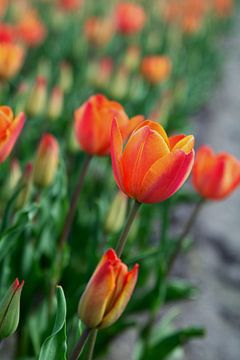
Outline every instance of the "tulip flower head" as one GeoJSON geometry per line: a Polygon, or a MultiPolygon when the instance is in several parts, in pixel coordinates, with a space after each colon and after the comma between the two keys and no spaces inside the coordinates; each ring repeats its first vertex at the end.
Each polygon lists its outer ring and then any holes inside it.
{"type": "Polygon", "coordinates": [[[143,60],[141,64],[141,72],[143,76],[149,83],[153,84],[157,84],[164,81],[168,79],[171,73],[172,66],[171,63],[170,59],[166,56],[148,56],[143,59],[143,60]]]}
{"type": "Polygon", "coordinates": [[[137,263],[129,272],[126,265],[118,258],[113,249],[109,249],[103,256],[91,278],[80,300],[78,309],[79,317],[88,328],[105,328],[116,322],[123,312],[130,299],[135,287],[138,275],[138,267],[137,263]]]}
{"type": "Polygon", "coordinates": [[[231,194],[240,184],[240,162],[233,156],[227,153],[214,154],[212,150],[209,146],[204,145],[197,150],[196,156],[196,160],[193,169],[193,184],[197,192],[204,198],[212,200],[220,200],[225,198],[231,194]]]}
{"type": "Polygon", "coordinates": [[[75,119],[74,125],[76,137],[82,150],[91,155],[104,156],[110,154],[110,144],[111,128],[113,117],[118,120],[121,131],[124,138],[129,135],[136,125],[142,121],[143,116],[136,116],[129,121],[128,117],[123,108],[118,102],[109,100],[104,96],[100,94],[90,97],[81,107],[76,110],[74,115],[75,119]]]}
{"type": "Polygon", "coordinates": [[[12,334],[16,331],[19,321],[20,306],[20,302],[21,292],[24,284],[23,280],[20,284],[17,278],[6,293],[0,304],[0,340],[4,339],[12,334]]]}
{"type": "Polygon", "coordinates": [[[25,120],[25,116],[22,112],[17,116],[14,119],[14,115],[11,108],[7,106],[0,106],[0,163],[1,163],[8,157],[12,150],[21,132],[24,125],[25,120]]]}
{"type": "Polygon", "coordinates": [[[58,158],[59,148],[58,143],[54,136],[50,134],[44,134],[41,139],[38,149],[34,164],[33,179],[34,183],[38,186],[43,187],[50,186],[53,181],[56,173],[58,162],[58,158]]]}
{"type": "Polygon", "coordinates": [[[146,17],[144,9],[138,4],[124,2],[117,5],[115,14],[116,26],[117,31],[125,35],[129,35],[137,33],[142,29],[145,23],[146,19],[146,17]]]}
{"type": "Polygon", "coordinates": [[[193,165],[194,157],[194,137],[191,135],[188,136],[182,135],[173,136],[169,138],[161,125],[152,121],[144,121],[133,131],[124,148],[123,140],[119,128],[118,123],[115,119],[112,126],[111,147],[111,152],[112,164],[114,176],[119,188],[127,195],[141,203],[157,203],[165,200],[174,194],[183,184],[189,175],[193,165]]]}

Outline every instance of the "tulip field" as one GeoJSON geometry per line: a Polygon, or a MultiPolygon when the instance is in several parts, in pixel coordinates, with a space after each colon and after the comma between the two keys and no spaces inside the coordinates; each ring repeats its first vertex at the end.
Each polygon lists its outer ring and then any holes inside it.
{"type": "Polygon", "coordinates": [[[219,153],[194,131],[193,118],[207,102],[221,74],[223,55],[219,40],[231,31],[232,19],[237,10],[237,1],[230,0],[0,0],[0,306],[0,360],[89,360],[93,359],[160,360],[185,360],[187,343],[208,336],[200,321],[187,326],[176,326],[172,308],[181,302],[193,302],[200,290],[174,273],[176,260],[195,246],[192,231],[201,210],[211,202],[217,203],[238,191],[240,183],[240,160],[223,148],[219,153]],[[126,358],[119,348],[129,348],[129,342],[122,335],[131,330],[135,335],[134,347],[131,344],[131,358],[126,358]],[[176,226],[174,215],[176,211],[181,212],[181,225],[176,226]],[[117,338],[122,347],[115,346],[117,338]]]}

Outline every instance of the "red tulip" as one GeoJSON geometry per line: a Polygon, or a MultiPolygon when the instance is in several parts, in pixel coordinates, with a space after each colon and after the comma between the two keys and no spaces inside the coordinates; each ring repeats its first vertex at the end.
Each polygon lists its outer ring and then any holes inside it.
{"type": "Polygon", "coordinates": [[[146,19],[145,11],[144,10],[140,5],[126,2],[127,3],[121,3],[117,5],[115,16],[116,20],[116,25],[117,31],[123,34],[130,35],[128,34],[133,34],[139,32],[143,27],[145,23],[146,19]]]}
{"type": "Polygon", "coordinates": [[[111,141],[111,153],[113,170],[116,182],[121,190],[130,197],[144,203],[154,203],[163,201],[173,195],[183,184],[187,178],[193,166],[194,154],[193,145],[194,147],[194,136],[177,135],[169,138],[160,124],[152,121],[144,121],[133,131],[123,150],[123,141],[117,120],[113,121],[111,141]]]}
{"type": "Polygon", "coordinates": [[[118,119],[120,129],[124,138],[129,135],[134,128],[144,118],[141,116],[137,116],[129,120],[122,106],[118,102],[109,100],[104,96],[99,94],[90,97],[82,106],[75,111],[75,134],[81,148],[82,149],[89,154],[93,155],[104,156],[109,154],[110,150],[110,143],[111,127],[113,118],[118,119]]]}
{"type": "Polygon", "coordinates": [[[200,193],[202,197],[212,200],[220,200],[228,196],[239,186],[240,182],[240,162],[233,156],[227,153],[214,154],[212,149],[207,146],[202,146],[197,152],[196,156],[196,160],[193,169],[193,184],[196,190],[200,193]]]}
{"type": "Polygon", "coordinates": [[[166,80],[170,75],[172,67],[171,60],[166,56],[148,56],[143,59],[141,66],[141,72],[144,78],[148,81],[153,84],[156,84],[166,80]]]}
{"type": "Polygon", "coordinates": [[[126,265],[120,260],[112,249],[109,249],[103,256],[88,284],[80,300],[78,309],[79,317],[88,328],[106,328],[115,322],[121,315],[130,299],[135,287],[138,275],[138,267],[137,263],[131,271],[129,271],[126,265]]]}
{"type": "Polygon", "coordinates": [[[16,142],[18,137],[21,132],[24,125],[25,120],[25,116],[22,112],[17,116],[14,119],[14,115],[11,108],[7,106],[0,106],[0,163],[1,163],[8,157],[12,150],[16,142]]]}

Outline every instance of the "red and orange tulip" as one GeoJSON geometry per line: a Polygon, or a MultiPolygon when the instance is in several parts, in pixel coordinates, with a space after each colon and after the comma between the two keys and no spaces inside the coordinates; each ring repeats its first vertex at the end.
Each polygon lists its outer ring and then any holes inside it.
{"type": "Polygon", "coordinates": [[[125,2],[127,3],[119,3],[117,6],[115,15],[117,31],[123,34],[128,35],[138,33],[143,27],[145,23],[146,19],[146,15],[144,10],[139,4],[131,3],[125,2]]]}
{"type": "Polygon", "coordinates": [[[98,17],[91,17],[86,21],[84,29],[87,40],[92,44],[98,46],[103,46],[107,45],[110,41],[113,35],[113,26],[111,21],[107,18],[106,19],[98,17]]]}
{"type": "Polygon", "coordinates": [[[25,44],[31,47],[34,47],[40,45],[44,40],[46,36],[46,29],[38,14],[35,10],[30,9],[25,13],[22,16],[19,21],[17,25],[17,30],[18,36],[21,40],[25,42],[25,44]]]}
{"type": "Polygon", "coordinates": [[[166,56],[148,56],[143,59],[143,60],[141,64],[141,72],[144,78],[149,82],[153,84],[156,84],[166,80],[170,75],[172,66],[171,64],[171,60],[166,56]]]}
{"type": "Polygon", "coordinates": [[[17,116],[15,118],[11,108],[7,106],[0,106],[0,163],[1,163],[8,157],[12,150],[24,125],[25,120],[25,116],[22,112],[17,116]]]}
{"type": "Polygon", "coordinates": [[[193,169],[193,184],[196,190],[200,193],[202,197],[212,200],[220,200],[230,195],[240,184],[240,162],[233,156],[227,153],[214,154],[212,149],[208,146],[205,145],[198,149],[196,156],[196,160],[193,169]]]}
{"type": "Polygon", "coordinates": [[[116,322],[123,312],[130,299],[135,287],[138,275],[138,265],[136,264],[130,272],[126,265],[120,260],[112,249],[109,249],[103,256],[91,278],[80,300],[78,309],[79,317],[88,328],[105,328],[116,322]]]}
{"type": "Polygon", "coordinates": [[[154,203],[163,201],[173,195],[183,184],[187,178],[193,166],[194,154],[193,145],[194,147],[194,136],[179,135],[168,138],[167,134],[161,125],[152,121],[144,121],[133,131],[123,150],[123,141],[117,121],[114,119],[112,128],[111,145],[111,153],[113,170],[116,182],[121,190],[130,197],[135,199],[139,202],[146,203],[154,203]]]}
{"type": "Polygon", "coordinates": [[[121,131],[124,139],[129,135],[136,125],[142,121],[143,117],[141,116],[136,116],[129,121],[128,117],[123,108],[118,102],[109,100],[104,95],[99,94],[90,97],[81,107],[76,110],[74,115],[75,119],[75,131],[76,137],[81,148],[90,155],[104,156],[110,154],[110,144],[111,128],[113,117],[118,120],[121,131]]]}

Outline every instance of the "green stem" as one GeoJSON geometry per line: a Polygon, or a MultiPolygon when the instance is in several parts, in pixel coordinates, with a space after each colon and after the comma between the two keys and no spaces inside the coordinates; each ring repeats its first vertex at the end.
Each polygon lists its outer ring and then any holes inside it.
{"type": "Polygon", "coordinates": [[[62,249],[67,239],[72,226],[73,221],[77,206],[78,202],[79,196],[81,192],[85,177],[92,157],[88,155],[85,159],[82,167],[81,170],[78,182],[74,192],[73,193],[70,204],[68,213],[65,219],[64,225],[63,228],[59,241],[59,247],[62,249]]]}
{"type": "Polygon", "coordinates": [[[61,275],[63,264],[63,249],[69,235],[72,225],[77,207],[78,201],[83,185],[86,174],[89,167],[90,162],[92,158],[90,155],[87,155],[82,166],[80,173],[78,182],[74,191],[72,195],[69,208],[64,224],[63,228],[57,247],[56,259],[55,261],[54,272],[50,286],[49,299],[48,304],[49,308],[49,312],[51,313],[52,307],[52,300],[55,293],[55,289],[61,275]]]}
{"type": "Polygon", "coordinates": [[[90,336],[89,343],[88,353],[86,359],[87,360],[92,360],[95,346],[98,332],[98,329],[93,329],[90,336]]]}
{"type": "Polygon", "coordinates": [[[126,244],[128,234],[141,204],[137,201],[135,200],[134,204],[131,210],[125,226],[121,234],[117,244],[116,247],[116,253],[118,257],[121,257],[122,254],[125,246],[126,244]]]}
{"type": "Polygon", "coordinates": [[[89,336],[92,330],[87,328],[85,328],[85,330],[83,332],[70,357],[70,360],[77,360],[79,357],[89,336]]]}
{"type": "Polygon", "coordinates": [[[172,270],[173,267],[175,262],[181,251],[183,246],[183,243],[186,237],[194,224],[199,213],[205,201],[205,200],[201,198],[197,203],[193,210],[193,211],[187,222],[184,227],[182,232],[178,239],[174,252],[171,255],[170,259],[169,259],[167,268],[166,272],[166,276],[169,275],[172,270]]]}

